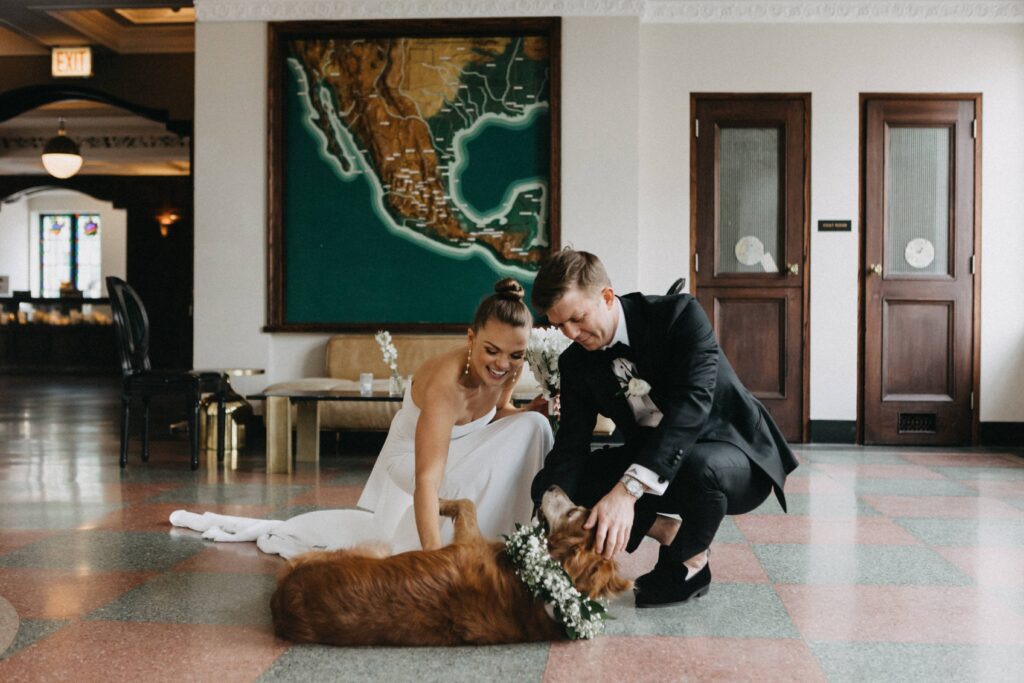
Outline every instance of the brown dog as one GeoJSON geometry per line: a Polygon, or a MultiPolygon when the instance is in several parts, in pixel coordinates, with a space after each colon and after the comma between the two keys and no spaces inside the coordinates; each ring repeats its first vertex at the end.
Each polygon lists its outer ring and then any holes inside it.
{"type": "MultiPolygon", "coordinates": [[[[455,534],[452,545],[433,551],[413,551],[382,558],[377,550],[359,549],[309,553],[293,560],[281,575],[270,603],[276,634],[293,642],[313,642],[340,645],[440,645],[509,643],[565,639],[564,628],[547,614],[544,603],[533,597],[514,572],[503,543],[484,540],[477,527],[475,505],[469,500],[441,501],[440,514],[454,520],[455,534]]],[[[632,583],[619,576],[614,563],[593,551],[594,530],[582,529],[589,511],[575,505],[559,488],[546,492],[540,510],[549,526],[548,544],[552,557],[562,565],[580,592],[594,599],[626,591],[632,583]]]]}

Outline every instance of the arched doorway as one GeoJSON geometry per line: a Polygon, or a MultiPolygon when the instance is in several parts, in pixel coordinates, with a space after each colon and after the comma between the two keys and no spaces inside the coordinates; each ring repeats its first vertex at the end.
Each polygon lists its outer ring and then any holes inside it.
{"type": "MultiPolygon", "coordinates": [[[[187,368],[192,366],[193,194],[191,171],[191,122],[170,120],[165,112],[143,107],[85,87],[58,86],[34,86],[0,93],[0,135],[19,135],[19,122],[27,122],[31,131],[32,112],[46,111],[49,129],[24,135],[23,146],[40,146],[23,155],[23,164],[0,168],[0,201],[7,202],[51,188],[72,189],[126,211],[126,279],[139,293],[148,308],[152,331],[151,357],[155,367],[187,368]],[[63,181],[47,175],[36,161],[46,139],[56,132],[53,110],[75,103],[91,117],[100,121],[80,144],[87,161],[79,174],[63,181]],[[145,152],[153,150],[152,138],[167,135],[173,163],[157,162],[145,152]],[[102,132],[102,117],[96,116],[98,111],[118,110],[123,115],[108,135],[102,132]],[[138,119],[140,132],[134,138],[126,119],[138,119]]],[[[68,133],[75,139],[74,119],[68,119],[68,133]]]]}

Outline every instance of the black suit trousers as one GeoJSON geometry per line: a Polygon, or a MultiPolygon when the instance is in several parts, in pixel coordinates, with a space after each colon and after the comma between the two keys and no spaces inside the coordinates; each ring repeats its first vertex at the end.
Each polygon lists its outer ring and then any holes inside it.
{"type": "MultiPolygon", "coordinates": [[[[672,557],[681,561],[691,558],[708,548],[726,514],[737,515],[753,510],[766,500],[772,490],[772,480],[737,447],[727,442],[697,442],[686,456],[677,475],[661,496],[646,493],[637,503],[627,551],[634,551],[654,522],[658,513],[678,514],[682,519],[682,524],[671,546],[672,557]]],[[[576,490],[574,499],[577,504],[590,508],[609,492],[635,460],[632,448],[627,445],[596,450],[586,460],[583,473],[576,490]]]]}

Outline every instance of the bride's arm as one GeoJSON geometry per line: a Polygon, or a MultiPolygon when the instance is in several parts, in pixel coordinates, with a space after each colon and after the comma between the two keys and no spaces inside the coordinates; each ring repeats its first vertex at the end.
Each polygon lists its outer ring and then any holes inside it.
{"type": "Polygon", "coordinates": [[[417,529],[422,548],[426,550],[441,548],[438,491],[443,480],[453,426],[456,420],[455,396],[428,387],[423,393],[426,398],[417,423],[415,438],[415,471],[414,508],[417,529]]]}
{"type": "Polygon", "coordinates": [[[512,403],[512,396],[522,370],[522,366],[520,366],[502,388],[499,398],[496,405],[497,409],[494,420],[520,412],[535,411],[547,414],[547,402],[542,396],[538,396],[529,403],[521,408],[516,408],[512,403]]]}

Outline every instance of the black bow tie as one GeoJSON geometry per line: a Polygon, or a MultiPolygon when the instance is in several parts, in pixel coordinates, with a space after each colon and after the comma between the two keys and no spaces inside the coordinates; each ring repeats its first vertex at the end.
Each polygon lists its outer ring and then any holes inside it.
{"type": "Polygon", "coordinates": [[[606,349],[599,351],[604,362],[610,363],[617,358],[624,358],[632,360],[633,356],[631,347],[626,344],[621,342],[617,342],[606,349]]]}

